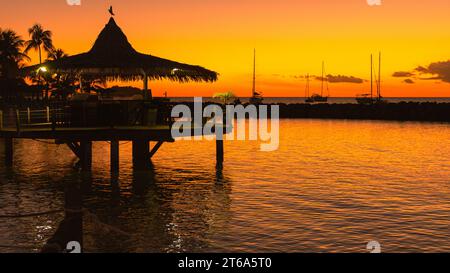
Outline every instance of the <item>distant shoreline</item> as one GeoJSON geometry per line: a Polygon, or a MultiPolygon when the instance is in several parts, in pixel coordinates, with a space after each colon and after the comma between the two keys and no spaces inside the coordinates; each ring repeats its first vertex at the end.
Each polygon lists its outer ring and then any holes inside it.
{"type": "MultiPolygon", "coordinates": [[[[264,105],[278,105],[280,110],[279,117],[282,119],[338,119],[361,120],[375,120],[408,121],[441,122],[450,123],[450,98],[446,98],[444,101],[424,102],[417,101],[415,102],[408,102],[404,101],[398,102],[393,102],[392,99],[386,99],[389,103],[368,105],[360,105],[355,102],[345,103],[332,103],[334,102],[327,103],[307,104],[298,99],[287,103],[277,102],[279,103],[270,103],[268,99],[264,105]]],[[[190,107],[193,112],[194,106],[193,98],[171,98],[170,106],[174,106],[179,104],[183,104],[190,107]]],[[[203,106],[220,103],[213,99],[203,98],[203,106]]],[[[0,103],[0,110],[14,109],[17,106],[0,103]]],[[[241,99],[243,106],[248,105],[245,99],[241,99]]],[[[19,108],[25,109],[28,106],[20,105],[19,108]]],[[[271,115],[269,106],[269,118],[271,115]]],[[[43,106],[38,104],[38,108],[43,106]]]]}
{"type": "MultiPolygon", "coordinates": [[[[410,102],[426,102],[435,103],[433,102],[442,103],[450,103],[450,97],[390,97],[383,98],[391,103],[410,102]]],[[[305,103],[305,98],[301,97],[266,97],[263,102],[269,104],[301,104],[305,103]]],[[[357,104],[355,97],[330,97],[328,101],[329,104],[357,104]]],[[[173,97],[169,99],[173,102],[177,102],[179,103],[186,102],[193,102],[194,98],[192,97],[173,97]]],[[[202,97],[204,102],[220,102],[220,100],[209,97],[202,97]]],[[[250,98],[244,97],[239,99],[243,103],[248,103],[250,98]]]]}

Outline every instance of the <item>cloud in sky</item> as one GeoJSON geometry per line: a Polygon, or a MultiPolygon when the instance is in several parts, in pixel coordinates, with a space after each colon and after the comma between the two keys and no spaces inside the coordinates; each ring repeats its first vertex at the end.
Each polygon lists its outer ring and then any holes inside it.
{"type": "Polygon", "coordinates": [[[421,73],[427,73],[427,68],[423,67],[424,66],[420,66],[416,68],[415,71],[421,73]]]}
{"type": "MultiPolygon", "coordinates": [[[[363,79],[352,76],[337,75],[333,75],[329,74],[329,75],[325,76],[325,81],[329,82],[330,83],[344,83],[359,84],[364,83],[365,80],[363,79]]],[[[298,80],[306,81],[307,75],[291,75],[287,77],[298,80]]],[[[309,75],[310,80],[315,80],[320,81],[322,80],[322,76],[313,75],[309,75]]],[[[282,79],[286,78],[286,76],[281,74],[272,74],[273,77],[282,78],[282,79]]]]}
{"type": "MultiPolygon", "coordinates": [[[[416,67],[413,71],[400,71],[393,73],[393,77],[405,78],[409,78],[414,77],[412,78],[423,80],[439,80],[443,82],[450,83],[450,60],[446,61],[434,62],[426,66],[420,66],[416,67]]],[[[408,79],[403,82],[408,83],[414,83],[412,79],[408,79]],[[405,82],[408,80],[413,82],[405,82]]]]}
{"type": "Polygon", "coordinates": [[[415,76],[415,74],[411,72],[404,71],[400,71],[398,72],[394,72],[392,76],[395,77],[410,77],[415,76]]]}
{"type": "Polygon", "coordinates": [[[409,79],[405,79],[403,82],[403,83],[410,84],[414,84],[415,82],[413,80],[408,78],[409,79]]]}
{"type": "Polygon", "coordinates": [[[440,62],[436,62],[432,63],[426,67],[420,66],[415,69],[415,71],[419,72],[420,74],[431,75],[432,75],[431,79],[437,79],[447,83],[450,83],[450,60],[446,61],[440,62]]]}
{"type": "MultiPolygon", "coordinates": [[[[329,82],[330,83],[346,83],[361,84],[365,81],[363,79],[352,76],[337,75],[335,76],[330,74],[325,77],[325,80],[329,82]]],[[[320,77],[316,76],[315,79],[321,81],[322,79],[322,77],[320,77]]]]}

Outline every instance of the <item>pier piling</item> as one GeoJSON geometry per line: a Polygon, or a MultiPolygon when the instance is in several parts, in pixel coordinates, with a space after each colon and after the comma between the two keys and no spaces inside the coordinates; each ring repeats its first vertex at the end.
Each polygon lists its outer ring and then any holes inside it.
{"type": "Polygon", "coordinates": [[[80,159],[82,171],[91,171],[92,167],[92,141],[81,141],[80,144],[80,159]]]}
{"type": "Polygon", "coordinates": [[[62,247],[68,247],[67,243],[72,242],[77,242],[79,249],[76,250],[77,246],[70,246],[75,248],[73,253],[82,252],[83,240],[82,207],[82,195],[81,188],[80,184],[76,183],[70,183],[65,190],[65,219],[64,221],[66,225],[62,225],[60,226],[66,229],[61,229],[62,234],[64,234],[63,238],[67,239],[63,240],[65,245],[62,247]]]}
{"type": "Polygon", "coordinates": [[[150,144],[148,140],[133,140],[132,145],[133,169],[137,171],[148,170],[150,167],[150,144]]]}
{"type": "Polygon", "coordinates": [[[224,144],[223,140],[216,139],[216,162],[218,167],[222,167],[223,166],[224,158],[224,144]]]}
{"type": "Polygon", "coordinates": [[[111,171],[112,173],[116,173],[118,172],[120,167],[119,145],[119,141],[115,140],[113,140],[112,142],[111,140],[110,151],[110,157],[111,171]]]}
{"type": "Polygon", "coordinates": [[[83,214],[82,207],[82,193],[80,184],[72,182],[66,185],[64,197],[65,197],[65,217],[61,222],[52,237],[47,242],[40,252],[43,253],[61,253],[67,251],[71,253],[82,253],[83,243],[83,227],[82,218],[83,214]]]}

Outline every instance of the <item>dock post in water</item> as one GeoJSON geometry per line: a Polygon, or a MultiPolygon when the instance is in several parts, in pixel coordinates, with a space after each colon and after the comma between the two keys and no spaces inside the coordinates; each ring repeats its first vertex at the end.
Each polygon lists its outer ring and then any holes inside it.
{"type": "Polygon", "coordinates": [[[92,141],[81,141],[80,144],[80,158],[82,171],[91,171],[92,167],[92,141]]]}
{"type": "Polygon", "coordinates": [[[110,146],[110,162],[111,172],[113,173],[115,173],[119,172],[120,165],[119,146],[119,141],[115,140],[112,140],[110,146]]]}
{"type": "Polygon", "coordinates": [[[14,149],[13,138],[4,138],[4,144],[5,160],[5,164],[7,167],[11,167],[13,164],[13,159],[14,149]]]}
{"type": "Polygon", "coordinates": [[[224,156],[224,144],[223,140],[216,139],[216,159],[217,167],[223,168],[224,156]]]}
{"type": "Polygon", "coordinates": [[[68,251],[71,253],[81,253],[83,250],[83,227],[82,218],[83,214],[82,209],[82,194],[80,184],[72,182],[66,185],[65,194],[65,217],[59,225],[54,234],[47,242],[40,252],[43,253],[61,253],[68,251]]]}
{"type": "Polygon", "coordinates": [[[67,223],[67,230],[64,231],[67,232],[67,242],[77,242],[80,248],[80,252],[82,251],[83,241],[83,232],[82,215],[83,217],[82,208],[82,194],[81,187],[79,183],[71,183],[66,187],[65,194],[65,220],[67,223]]]}
{"type": "MultiPolygon", "coordinates": [[[[219,127],[219,124],[216,124],[215,128],[216,142],[216,166],[219,170],[223,168],[224,158],[224,137],[225,131],[223,131],[224,127],[226,123],[226,115],[222,115],[222,123],[219,127]]],[[[226,112],[225,106],[222,106],[222,109],[223,113],[227,113],[226,112]]]]}
{"type": "Polygon", "coordinates": [[[133,140],[132,145],[133,155],[133,166],[134,170],[138,171],[147,170],[150,168],[150,144],[148,140],[133,140]]]}

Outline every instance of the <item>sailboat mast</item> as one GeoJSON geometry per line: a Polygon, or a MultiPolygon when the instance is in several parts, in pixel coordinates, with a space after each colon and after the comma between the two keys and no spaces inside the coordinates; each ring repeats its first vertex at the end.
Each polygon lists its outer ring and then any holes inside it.
{"type": "Polygon", "coordinates": [[[323,98],[324,83],[324,62],[322,62],[322,82],[321,91],[321,95],[323,98]]]}
{"type": "Polygon", "coordinates": [[[381,99],[381,51],[379,54],[379,65],[378,80],[378,98],[381,99]]]}
{"type": "Polygon", "coordinates": [[[252,97],[255,97],[256,95],[256,49],[254,49],[254,61],[253,66],[254,64],[253,75],[253,84],[252,93],[252,97]]]}
{"type": "Polygon", "coordinates": [[[371,93],[371,99],[373,99],[373,54],[371,54],[371,87],[370,91],[371,89],[370,95],[371,93]]]}
{"type": "Polygon", "coordinates": [[[310,74],[307,74],[306,79],[307,83],[306,83],[305,98],[309,98],[310,90],[309,75],[310,74]]]}

